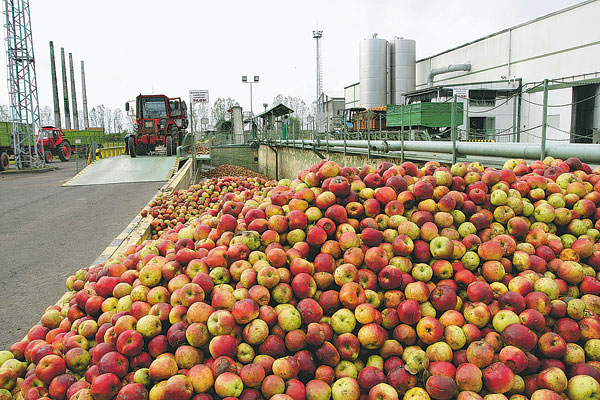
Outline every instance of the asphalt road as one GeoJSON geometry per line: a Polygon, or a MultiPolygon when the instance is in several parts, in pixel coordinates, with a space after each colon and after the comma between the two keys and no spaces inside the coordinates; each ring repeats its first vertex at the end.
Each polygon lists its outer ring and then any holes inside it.
{"type": "Polygon", "coordinates": [[[65,281],[67,277],[81,267],[88,267],[149,201],[164,182],[113,184],[106,185],[62,187],[62,183],[76,174],[76,161],[66,163],[54,162],[60,169],[53,172],[0,175],[0,350],[7,349],[13,342],[21,340],[31,326],[38,322],[46,307],[55,303],[66,291],[65,281]]]}

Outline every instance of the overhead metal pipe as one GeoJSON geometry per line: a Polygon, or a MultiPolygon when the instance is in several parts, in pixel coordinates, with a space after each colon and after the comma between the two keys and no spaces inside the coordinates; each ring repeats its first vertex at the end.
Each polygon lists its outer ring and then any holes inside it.
{"type": "Polygon", "coordinates": [[[451,72],[464,71],[471,71],[471,63],[465,63],[463,64],[451,64],[447,66],[439,68],[432,69],[428,76],[427,83],[427,87],[433,87],[433,82],[434,76],[451,72]]]}
{"type": "MultiPolygon", "coordinates": [[[[487,142],[456,142],[456,152],[462,156],[481,156],[509,158],[540,159],[541,153],[539,143],[509,143],[487,142]]],[[[574,156],[587,163],[600,164],[600,145],[590,144],[560,143],[562,144],[547,144],[546,149],[546,154],[551,157],[565,159],[574,156]]],[[[452,142],[446,141],[404,141],[404,150],[407,151],[452,154],[453,148],[452,142]]],[[[402,150],[402,142],[397,140],[393,141],[370,140],[371,150],[377,151],[383,154],[402,150]]],[[[289,145],[301,147],[304,143],[304,147],[319,146],[325,147],[327,143],[323,140],[312,140],[290,140],[289,145]]],[[[347,150],[358,149],[367,149],[369,144],[366,140],[346,140],[347,150]]],[[[329,140],[329,148],[344,148],[344,140],[329,140]]]]}

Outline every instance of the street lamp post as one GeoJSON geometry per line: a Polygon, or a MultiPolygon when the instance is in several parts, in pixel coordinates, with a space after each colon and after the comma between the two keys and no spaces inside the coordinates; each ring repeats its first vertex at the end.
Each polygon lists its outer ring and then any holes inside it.
{"type": "Polygon", "coordinates": [[[250,104],[252,119],[253,117],[253,113],[252,94],[252,84],[254,83],[258,83],[259,81],[259,76],[253,76],[253,80],[251,81],[249,81],[247,76],[243,75],[245,76],[242,76],[242,82],[251,84],[250,85],[250,104]]]}

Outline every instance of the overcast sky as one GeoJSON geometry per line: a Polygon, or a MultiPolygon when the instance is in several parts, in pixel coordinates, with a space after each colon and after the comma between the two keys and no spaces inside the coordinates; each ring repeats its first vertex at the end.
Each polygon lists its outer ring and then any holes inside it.
{"type": "MultiPolygon", "coordinates": [[[[231,97],[239,101],[246,111],[250,108],[249,86],[241,82],[241,75],[260,75],[260,83],[253,87],[253,101],[255,113],[278,94],[301,97],[309,103],[315,99],[315,42],[311,35],[317,24],[322,31],[324,91],[342,91],[344,87],[358,81],[358,42],[376,32],[382,38],[390,39],[399,36],[416,40],[417,60],[576,3],[576,0],[454,0],[345,0],[255,1],[231,0],[226,1],[176,0],[29,0],[37,70],[40,107],[52,106],[50,71],[49,41],[54,40],[61,100],[60,47],[73,54],[76,72],[77,101],[82,108],[80,60],[85,60],[88,106],[103,104],[111,108],[124,108],[124,103],[140,93],[153,93],[188,98],[189,89],[209,89],[211,104],[218,97],[231,97]]],[[[7,90],[1,90],[0,104],[8,104],[7,90]]],[[[6,68],[0,68],[0,79],[6,80],[6,68]]]]}

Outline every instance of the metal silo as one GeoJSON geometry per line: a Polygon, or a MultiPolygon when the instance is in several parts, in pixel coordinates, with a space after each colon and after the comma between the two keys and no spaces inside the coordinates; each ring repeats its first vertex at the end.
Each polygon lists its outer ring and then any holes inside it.
{"type": "Polygon", "coordinates": [[[373,38],[367,39],[363,39],[359,44],[359,69],[360,91],[360,103],[361,107],[369,108],[388,105],[389,99],[389,71],[388,67],[389,51],[387,39],[377,39],[374,33],[373,38]]]}
{"type": "Polygon", "coordinates": [[[391,85],[390,91],[392,104],[404,104],[404,98],[403,93],[415,90],[416,84],[416,43],[414,40],[399,38],[395,38],[390,43],[390,63],[391,85]]]}

